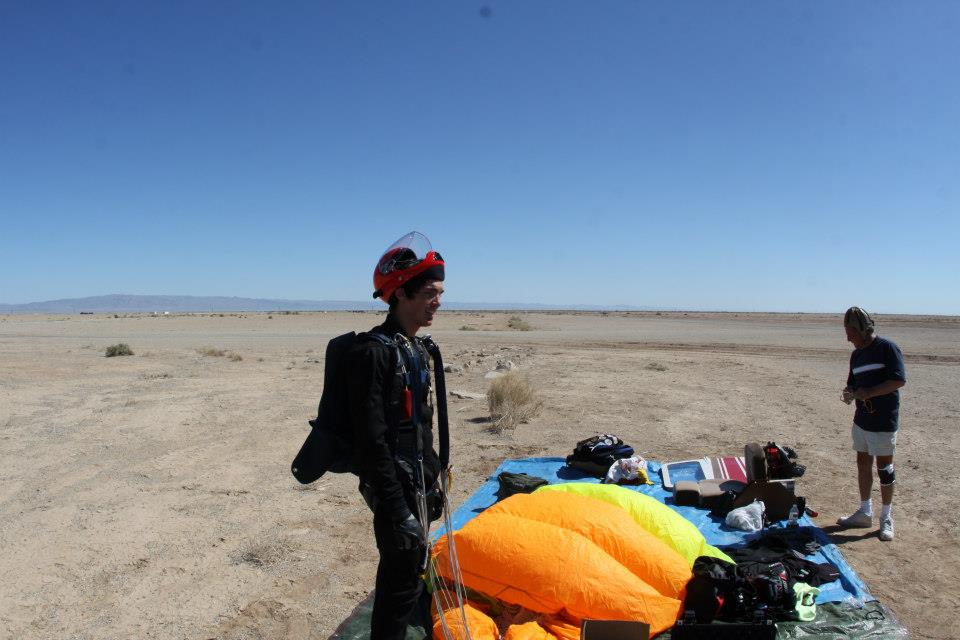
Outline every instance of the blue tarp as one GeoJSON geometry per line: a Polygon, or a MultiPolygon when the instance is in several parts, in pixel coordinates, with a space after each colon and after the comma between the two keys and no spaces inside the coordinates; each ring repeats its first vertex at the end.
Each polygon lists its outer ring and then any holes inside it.
{"type": "MultiPolygon", "coordinates": [[[[459,529],[471,519],[496,502],[496,493],[499,488],[498,474],[502,472],[522,473],[543,478],[552,484],[571,482],[599,482],[599,480],[567,465],[563,458],[528,458],[504,461],[491,476],[452,516],[454,530],[459,529]]],[[[837,568],[841,575],[837,581],[821,585],[817,603],[837,602],[859,607],[866,602],[876,600],[826,535],[808,516],[804,515],[799,519],[799,526],[807,529],[821,546],[817,553],[807,556],[809,560],[819,563],[829,562],[837,568]]],[[[664,489],[658,481],[660,477],[660,463],[649,462],[650,477],[657,484],[625,487],[644,493],[664,503],[695,524],[710,544],[720,547],[742,545],[758,535],[744,532],[727,527],[719,518],[712,517],[707,510],[691,507],[676,506],[672,502],[672,493],[664,489]]],[[[433,534],[434,539],[444,534],[442,528],[433,534]]],[[[769,528],[783,527],[784,523],[776,523],[769,528]]]]}

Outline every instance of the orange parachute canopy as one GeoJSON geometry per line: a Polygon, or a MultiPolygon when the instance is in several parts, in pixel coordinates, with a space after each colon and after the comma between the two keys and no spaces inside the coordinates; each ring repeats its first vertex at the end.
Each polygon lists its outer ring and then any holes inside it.
{"type": "MultiPolygon", "coordinates": [[[[519,605],[533,612],[561,615],[576,624],[585,618],[644,621],[650,625],[651,633],[655,634],[673,626],[683,606],[677,597],[661,593],[633,571],[646,571],[638,565],[627,566],[606,550],[603,545],[622,557],[624,552],[609,540],[598,544],[590,535],[600,540],[613,532],[602,525],[577,525],[575,530],[540,520],[549,509],[538,509],[538,517],[527,517],[509,505],[518,495],[504,501],[498,509],[490,509],[474,518],[454,534],[463,583],[470,588],[507,603],[519,605]]],[[[555,518],[553,522],[591,521],[595,523],[600,519],[592,501],[550,498],[564,514],[555,518]]],[[[448,560],[446,535],[434,545],[434,556],[438,573],[448,579],[454,579],[448,560]]],[[[669,585],[668,572],[655,579],[669,585]]],[[[667,562],[676,562],[670,555],[667,562]]]]}
{"type": "MultiPolygon", "coordinates": [[[[441,613],[433,610],[433,640],[446,640],[451,637],[455,640],[466,640],[469,636],[463,632],[465,619],[470,640],[501,640],[497,623],[484,610],[484,605],[467,601],[464,605],[463,614],[454,603],[451,593],[440,598],[445,607],[441,613]]],[[[521,609],[516,612],[517,621],[511,621],[511,616],[502,611],[498,616],[498,621],[506,627],[502,636],[502,640],[581,640],[580,627],[555,616],[532,614],[521,609]]]]}
{"type": "Polygon", "coordinates": [[[454,640],[498,640],[500,635],[497,627],[493,620],[472,603],[465,602],[462,614],[459,607],[452,604],[455,600],[455,596],[450,592],[434,600],[449,604],[440,614],[434,609],[432,613],[433,619],[433,625],[432,636],[433,640],[444,640],[447,636],[444,631],[445,627],[454,640]],[[466,624],[466,628],[470,633],[464,633],[464,620],[466,624]]]}
{"type": "Polygon", "coordinates": [[[533,494],[517,494],[488,508],[484,513],[504,513],[551,524],[580,534],[592,541],[635,575],[662,594],[684,600],[686,585],[692,575],[689,565],[677,551],[641,526],[623,509],[602,500],[573,493],[557,492],[537,492],[533,494]]]}

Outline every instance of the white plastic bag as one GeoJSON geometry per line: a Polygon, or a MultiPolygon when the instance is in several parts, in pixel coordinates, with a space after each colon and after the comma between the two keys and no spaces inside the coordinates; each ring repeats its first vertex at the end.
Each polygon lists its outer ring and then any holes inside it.
{"type": "Polygon", "coordinates": [[[617,484],[622,482],[624,483],[637,482],[643,484],[652,484],[649,480],[647,469],[647,463],[643,457],[639,455],[635,455],[629,458],[621,459],[614,462],[609,469],[603,482],[617,484]]]}
{"type": "Polygon", "coordinates": [[[765,505],[761,500],[756,500],[748,505],[731,510],[727,515],[725,521],[726,525],[741,530],[750,532],[759,531],[764,527],[765,505]]]}

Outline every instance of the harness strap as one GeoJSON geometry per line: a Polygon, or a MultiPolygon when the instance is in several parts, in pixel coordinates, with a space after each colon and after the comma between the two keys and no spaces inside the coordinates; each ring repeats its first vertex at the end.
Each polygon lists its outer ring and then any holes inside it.
{"type": "Polygon", "coordinates": [[[390,364],[385,375],[383,401],[384,399],[384,414],[389,427],[388,442],[392,450],[393,455],[396,456],[400,431],[400,420],[395,411],[391,409],[392,392],[394,385],[394,379],[399,368],[402,376],[406,382],[407,372],[397,341],[394,337],[373,331],[360,334],[364,339],[371,339],[389,348],[390,352],[390,364]]]}
{"type": "Polygon", "coordinates": [[[449,466],[449,430],[447,404],[447,397],[444,370],[441,353],[439,348],[429,335],[422,337],[423,344],[434,361],[434,371],[438,420],[438,431],[439,449],[438,453],[441,465],[441,470],[447,470],[449,466]]]}

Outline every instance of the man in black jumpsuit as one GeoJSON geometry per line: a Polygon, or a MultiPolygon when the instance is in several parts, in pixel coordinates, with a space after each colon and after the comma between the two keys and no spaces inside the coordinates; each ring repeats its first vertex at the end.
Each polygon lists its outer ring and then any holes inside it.
{"type": "Polygon", "coordinates": [[[360,491],[374,513],[373,527],[380,558],[377,572],[370,640],[403,640],[409,619],[420,596],[427,544],[424,521],[438,517],[435,501],[425,514],[417,494],[431,494],[440,471],[440,460],[433,448],[432,413],[428,355],[416,335],[421,328],[430,326],[443,294],[444,264],[438,253],[424,250],[425,237],[414,232],[394,244],[384,255],[374,272],[375,295],[391,305],[385,322],[370,331],[396,340],[400,350],[376,340],[361,340],[351,353],[348,365],[348,404],[359,463],[360,491]]]}

